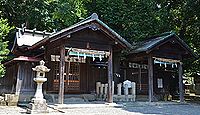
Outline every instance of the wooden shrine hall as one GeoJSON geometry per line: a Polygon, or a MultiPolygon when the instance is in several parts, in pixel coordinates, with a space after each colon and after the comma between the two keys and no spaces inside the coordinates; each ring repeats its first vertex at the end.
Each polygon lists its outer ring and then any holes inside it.
{"type": "Polygon", "coordinates": [[[149,101],[154,101],[154,95],[164,92],[171,91],[168,86],[172,81],[174,85],[179,84],[180,101],[184,101],[183,82],[183,75],[182,60],[188,58],[194,57],[196,56],[188,46],[177,36],[171,32],[150,38],[145,41],[132,45],[123,38],[99,19],[98,18],[97,14],[94,13],[89,17],[69,27],[58,32],[50,33],[43,31],[31,30],[24,28],[17,28],[16,36],[12,51],[16,58],[15,58],[3,64],[6,66],[6,73],[5,77],[0,79],[1,87],[6,92],[0,92],[2,93],[9,92],[21,95],[26,93],[31,94],[30,92],[34,92],[35,85],[33,81],[35,74],[31,68],[35,67],[38,64],[39,60],[44,60],[47,67],[50,68],[50,72],[46,76],[48,80],[44,87],[45,93],[54,93],[59,94],[58,99],[58,103],[62,104],[64,99],[64,94],[96,94],[96,82],[100,81],[103,83],[108,83],[108,87],[107,102],[113,103],[112,82],[119,83],[126,80],[135,81],[138,95],[139,93],[149,95],[149,101]],[[122,59],[122,51],[126,51],[125,50],[130,52],[122,59]],[[176,70],[178,70],[178,77],[176,77],[176,70]]]}
{"type": "Polygon", "coordinates": [[[183,60],[193,57],[194,58],[198,56],[188,47],[188,46],[185,42],[178,37],[175,33],[171,32],[167,32],[158,36],[154,36],[145,40],[146,41],[139,42],[134,45],[132,49],[128,55],[126,61],[128,62],[127,77],[125,78],[132,80],[132,81],[136,81],[138,94],[141,93],[145,93],[149,95],[149,101],[155,101],[156,97],[157,94],[158,98],[161,95],[169,94],[173,96],[178,95],[179,95],[180,101],[183,102],[184,100],[184,95],[183,72],[183,60]]]}

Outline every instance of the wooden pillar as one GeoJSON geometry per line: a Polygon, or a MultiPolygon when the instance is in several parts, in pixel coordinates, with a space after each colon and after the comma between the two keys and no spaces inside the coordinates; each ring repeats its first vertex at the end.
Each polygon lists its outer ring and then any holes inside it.
{"type": "Polygon", "coordinates": [[[180,102],[184,102],[184,95],[183,82],[183,75],[182,62],[180,62],[179,65],[179,94],[180,102]]]}
{"type": "Polygon", "coordinates": [[[153,100],[153,59],[151,55],[148,57],[148,85],[149,89],[148,87],[149,91],[149,102],[152,102],[153,100]]]}
{"type": "Polygon", "coordinates": [[[17,78],[16,89],[15,94],[18,95],[20,94],[22,83],[22,63],[24,62],[19,62],[18,67],[17,74],[17,78]]]}
{"type": "Polygon", "coordinates": [[[59,85],[60,83],[59,90],[58,103],[61,104],[63,104],[64,96],[64,77],[65,63],[65,45],[62,45],[60,48],[60,58],[59,73],[59,78],[60,76],[59,85]]]}
{"type": "Polygon", "coordinates": [[[139,76],[138,81],[139,79],[138,83],[139,81],[139,90],[143,90],[142,89],[141,76],[141,68],[138,68],[138,78],[139,76]]]}
{"type": "Polygon", "coordinates": [[[112,84],[113,78],[113,70],[112,57],[113,59],[112,54],[113,56],[112,52],[113,54],[112,47],[110,47],[109,52],[110,54],[108,60],[108,101],[107,99],[108,103],[112,103],[113,101],[112,84]]]}

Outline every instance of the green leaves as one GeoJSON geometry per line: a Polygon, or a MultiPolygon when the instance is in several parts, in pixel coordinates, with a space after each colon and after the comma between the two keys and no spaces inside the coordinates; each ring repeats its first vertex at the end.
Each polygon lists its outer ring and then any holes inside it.
{"type": "Polygon", "coordinates": [[[57,2],[56,5],[57,6],[52,14],[53,14],[53,15],[52,19],[54,20],[54,24],[58,30],[63,29],[67,27],[72,25],[78,21],[86,17],[87,11],[84,5],[85,2],[87,2],[87,0],[83,1],[83,0],[61,0],[57,2]]]}
{"type": "MultiPolygon", "coordinates": [[[[199,0],[145,0],[0,0],[0,9],[1,15],[4,19],[8,19],[8,23],[13,26],[17,27],[21,27],[24,22],[29,29],[37,28],[37,30],[44,30],[51,31],[54,29],[60,30],[69,26],[92,14],[94,12],[98,14],[100,19],[113,29],[130,42],[140,41],[150,36],[160,34],[164,32],[171,31],[175,31],[195,52],[200,53],[200,12],[200,5],[199,0]]],[[[192,66],[188,63],[185,67],[187,71],[200,71],[200,64],[198,59],[192,66]],[[191,68],[195,66],[195,69],[191,68]]],[[[7,27],[9,25],[3,25],[2,28],[3,28],[0,36],[5,37],[9,30],[7,27]]]]}
{"type": "MultiPolygon", "coordinates": [[[[136,41],[140,41],[144,39],[153,35],[157,35],[163,33],[163,32],[174,31],[192,48],[195,53],[200,53],[200,24],[200,5],[199,0],[185,0],[181,1],[175,0],[159,0],[161,1],[153,0],[114,0],[116,1],[110,0],[92,0],[92,3],[87,4],[88,12],[93,13],[91,12],[96,12],[103,21],[107,24],[113,29],[129,41],[132,42],[136,41]]],[[[199,59],[195,61],[191,60],[186,60],[185,66],[186,72],[192,71],[198,73],[196,72],[200,72],[200,63],[199,59]]]]}
{"type": "Polygon", "coordinates": [[[8,55],[9,51],[7,48],[8,44],[8,41],[5,40],[5,38],[9,32],[9,31],[13,28],[9,26],[7,22],[7,20],[1,18],[0,21],[0,77],[3,76],[3,75],[5,72],[3,65],[2,66],[1,62],[6,59],[6,55],[8,55]]]}

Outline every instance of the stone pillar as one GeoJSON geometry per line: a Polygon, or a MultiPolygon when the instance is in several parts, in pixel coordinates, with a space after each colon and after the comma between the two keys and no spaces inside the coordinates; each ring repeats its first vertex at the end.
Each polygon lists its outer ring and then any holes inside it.
{"type": "Polygon", "coordinates": [[[96,82],[96,94],[99,95],[100,95],[100,92],[101,82],[96,82]]]}
{"type": "Polygon", "coordinates": [[[118,88],[117,92],[117,95],[120,96],[121,96],[121,91],[122,83],[118,83],[120,84],[117,84],[117,90],[118,88]]]}
{"type": "Polygon", "coordinates": [[[106,99],[108,94],[108,84],[105,84],[104,87],[104,99],[106,99]]]}
{"type": "Polygon", "coordinates": [[[124,86],[124,90],[125,100],[128,101],[128,84],[125,84],[124,86]]]}
{"type": "Polygon", "coordinates": [[[34,72],[35,70],[36,72],[36,78],[34,78],[34,81],[37,83],[37,87],[36,92],[33,99],[30,101],[32,101],[28,106],[27,113],[48,113],[46,100],[43,97],[42,89],[42,85],[46,80],[47,82],[47,78],[45,78],[45,72],[49,72],[51,70],[49,69],[45,66],[44,67],[45,62],[42,60],[41,62],[40,60],[40,65],[35,67],[36,68],[32,68],[34,72]]]}
{"type": "Polygon", "coordinates": [[[104,91],[105,97],[108,93],[108,84],[105,84],[104,87],[104,91]]]}
{"type": "Polygon", "coordinates": [[[100,92],[100,97],[102,97],[104,93],[103,90],[104,92],[104,86],[106,85],[102,84],[101,83],[100,92]]]}
{"type": "Polygon", "coordinates": [[[135,82],[132,82],[131,91],[131,93],[133,97],[133,101],[135,101],[136,95],[136,86],[135,82]]]}
{"type": "Polygon", "coordinates": [[[112,81],[112,93],[114,96],[114,81],[112,81]]]}

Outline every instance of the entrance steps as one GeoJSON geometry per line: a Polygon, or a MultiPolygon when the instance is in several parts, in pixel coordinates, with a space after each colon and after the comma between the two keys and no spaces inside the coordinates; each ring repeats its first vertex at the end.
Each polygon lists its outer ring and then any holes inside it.
{"type": "Polygon", "coordinates": [[[148,95],[136,95],[136,101],[148,101],[148,95]]]}
{"type": "MultiPolygon", "coordinates": [[[[64,97],[64,104],[77,104],[81,103],[85,104],[91,102],[89,101],[94,101],[95,99],[95,95],[89,94],[65,94],[64,97]]],[[[58,94],[47,94],[44,96],[47,101],[47,103],[58,103],[58,94]]]]}

